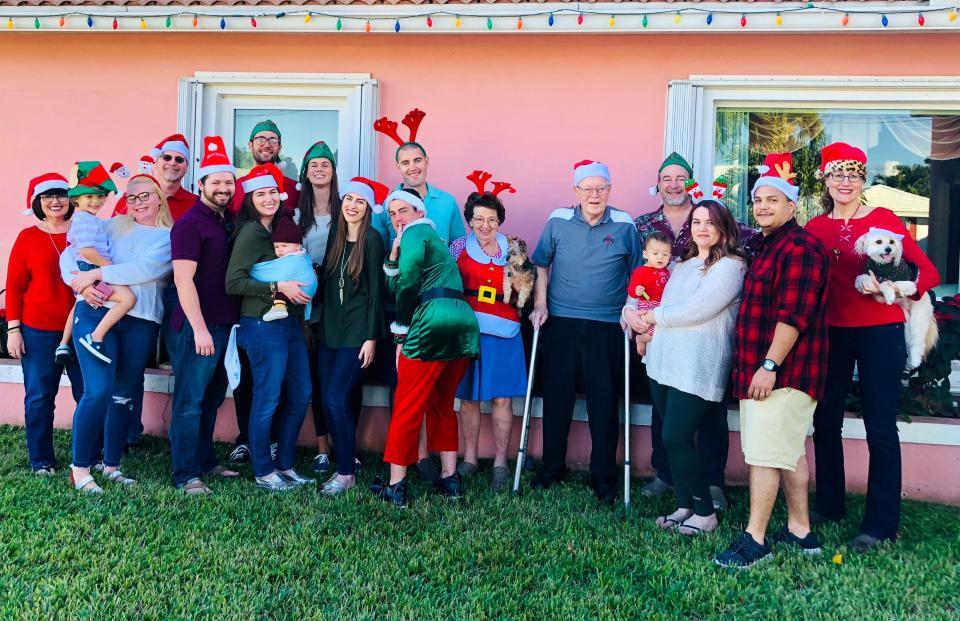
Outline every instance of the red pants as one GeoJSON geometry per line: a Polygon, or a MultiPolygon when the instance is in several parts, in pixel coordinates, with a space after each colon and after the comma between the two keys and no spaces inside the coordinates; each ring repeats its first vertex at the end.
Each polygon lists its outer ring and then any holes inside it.
{"type": "Polygon", "coordinates": [[[469,358],[449,360],[426,361],[408,358],[401,354],[398,363],[398,384],[396,389],[394,406],[385,447],[384,462],[408,467],[418,462],[418,446],[419,434],[424,415],[426,415],[426,433],[428,450],[432,452],[457,451],[459,442],[457,417],[453,407],[457,387],[469,364],[469,358]]]}

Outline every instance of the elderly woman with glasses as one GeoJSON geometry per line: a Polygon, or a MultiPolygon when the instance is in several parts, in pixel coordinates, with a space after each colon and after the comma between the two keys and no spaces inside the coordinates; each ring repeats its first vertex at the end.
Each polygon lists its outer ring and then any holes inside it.
{"type": "Polygon", "coordinates": [[[479,187],[467,199],[463,213],[471,232],[451,243],[450,251],[457,264],[464,286],[464,297],[476,315],[480,330],[480,355],[470,363],[456,393],[460,401],[460,429],[464,444],[464,458],[456,470],[463,477],[471,476],[477,471],[480,427],[480,401],[491,401],[494,444],[494,458],[491,490],[501,491],[507,487],[510,475],[506,457],[512,429],[513,413],[512,398],[524,396],[526,391],[526,364],[520,329],[520,318],[517,306],[521,288],[525,290],[525,298],[532,292],[528,280],[521,282],[522,274],[512,274],[508,259],[526,244],[521,240],[509,238],[498,230],[505,219],[505,208],[497,194],[504,189],[515,191],[509,184],[496,183],[492,192],[484,189],[489,173],[478,171],[467,177],[479,187]]]}
{"type": "Polygon", "coordinates": [[[74,303],[72,292],[59,278],[58,260],[66,247],[73,211],[67,196],[68,180],[57,173],[47,173],[30,180],[25,215],[33,215],[37,221],[20,232],[12,248],[8,262],[6,286],[7,335],[6,346],[10,355],[21,362],[24,381],[24,417],[29,464],[36,474],[46,476],[54,474],[57,463],[54,452],[53,429],[55,398],[59,389],[59,381],[65,366],[71,382],[74,399],[79,401],[84,389],[78,363],[69,357],[61,363],[55,360],[55,352],[62,338],[63,327],[74,303]]]}
{"type": "Polygon", "coordinates": [[[867,204],[863,197],[867,163],[866,154],[860,149],[841,142],[823,147],[818,175],[825,185],[821,200],[824,213],[808,222],[805,229],[821,242],[831,259],[827,291],[827,314],[829,351],[826,390],[814,414],[814,444],[816,464],[816,499],[810,516],[812,525],[841,520],[845,515],[845,487],[842,432],[846,399],[856,365],[869,453],[869,472],[865,512],[858,536],[850,542],[850,548],[861,553],[897,536],[900,523],[901,477],[901,453],[896,422],[902,375],[906,361],[903,307],[877,301],[878,284],[874,278],[859,290],[853,284],[864,271],[865,258],[854,249],[859,238],[875,227],[902,237],[903,261],[916,267],[915,291],[898,291],[898,296],[918,298],[940,283],[938,272],[892,210],[867,204]]]}

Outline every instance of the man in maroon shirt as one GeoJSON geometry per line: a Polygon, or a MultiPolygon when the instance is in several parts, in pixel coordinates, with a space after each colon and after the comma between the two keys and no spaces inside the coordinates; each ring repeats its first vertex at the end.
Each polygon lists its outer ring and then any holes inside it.
{"type": "MultiPolygon", "coordinates": [[[[282,147],[282,137],[278,126],[271,120],[265,120],[257,123],[252,130],[249,139],[248,147],[256,165],[271,163],[279,166],[281,161],[280,154],[282,147]]],[[[284,190],[289,197],[283,201],[284,208],[291,211],[297,208],[300,195],[298,181],[284,176],[284,190]]],[[[236,194],[230,207],[234,214],[238,213],[245,196],[241,185],[237,183],[236,194]]]]}
{"type": "Polygon", "coordinates": [[[830,260],[820,243],[797,224],[794,216],[798,194],[790,153],[768,155],[752,192],[753,213],[764,237],[747,273],[737,320],[733,377],[734,394],[740,400],[741,444],[750,472],[750,518],[746,529],[715,561],[722,566],[744,568],[770,556],[770,546],[765,535],[781,482],[785,492],[788,514],[787,524],[771,537],[773,542],[795,547],[807,554],[820,554],[820,543],[810,528],[808,505],[808,470],[805,445],[818,399],[822,398],[826,382],[827,355],[826,286],[830,260]]]}

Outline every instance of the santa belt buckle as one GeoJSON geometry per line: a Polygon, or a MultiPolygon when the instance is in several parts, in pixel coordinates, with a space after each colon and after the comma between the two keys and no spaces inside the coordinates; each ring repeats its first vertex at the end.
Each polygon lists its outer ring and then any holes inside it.
{"type": "Polygon", "coordinates": [[[488,286],[480,286],[478,290],[477,297],[478,302],[493,304],[496,302],[496,297],[497,293],[495,288],[488,286]]]}

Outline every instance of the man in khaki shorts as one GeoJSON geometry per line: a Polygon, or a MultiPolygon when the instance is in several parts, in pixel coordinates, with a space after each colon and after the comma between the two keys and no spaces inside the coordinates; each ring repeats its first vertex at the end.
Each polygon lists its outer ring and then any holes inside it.
{"type": "Polygon", "coordinates": [[[765,534],[782,480],[788,511],[787,524],[771,537],[771,541],[796,547],[808,554],[820,554],[820,543],[809,527],[808,500],[809,476],[805,445],[817,403],[825,388],[827,357],[827,328],[824,302],[829,265],[828,254],[817,241],[800,227],[794,218],[798,193],[790,154],[770,154],[760,168],[761,176],[752,188],[753,212],[764,238],[746,276],[737,323],[733,386],[740,403],[741,444],[750,472],[750,518],[745,532],[715,558],[718,565],[743,569],[772,556],[765,534]]]}

